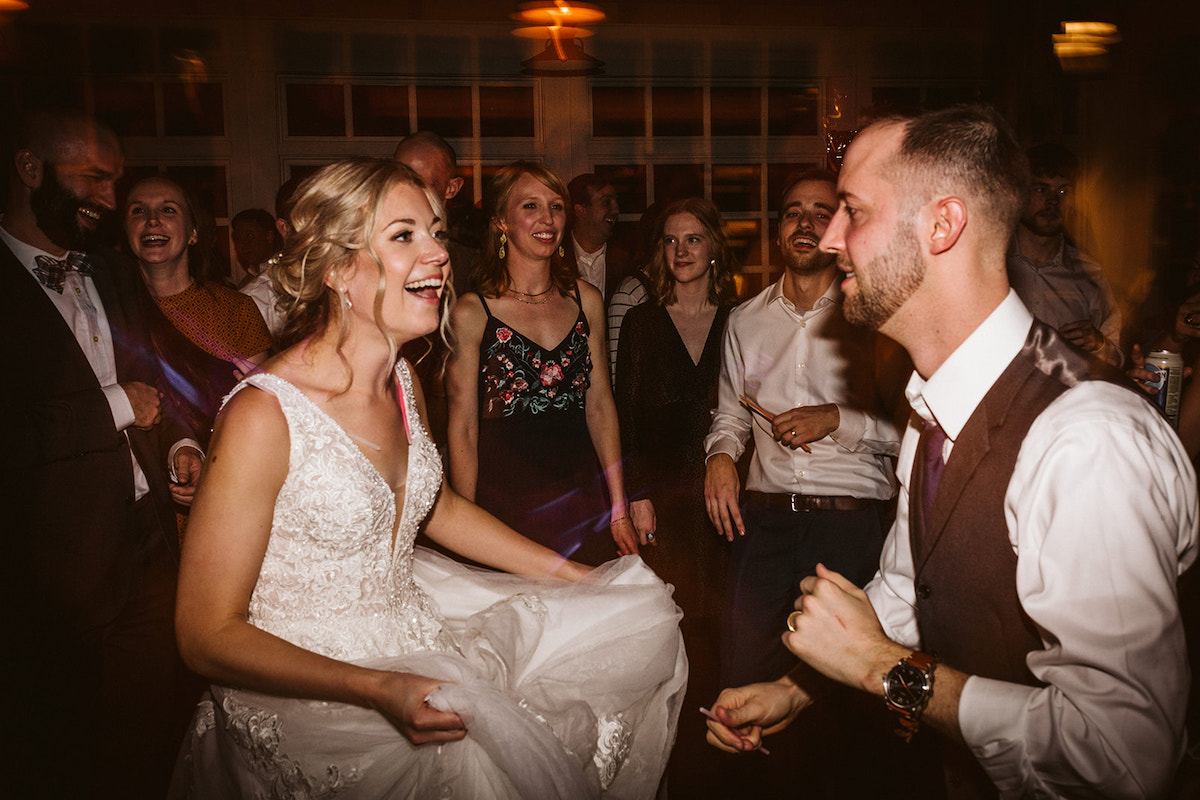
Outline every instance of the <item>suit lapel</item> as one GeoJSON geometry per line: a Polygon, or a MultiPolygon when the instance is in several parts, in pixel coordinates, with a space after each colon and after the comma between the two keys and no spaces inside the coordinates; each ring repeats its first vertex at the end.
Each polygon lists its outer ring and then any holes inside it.
{"type": "MultiPolygon", "coordinates": [[[[990,451],[996,431],[1004,424],[1016,395],[1030,377],[1033,369],[1026,358],[1024,349],[1005,370],[977,407],[956,439],[933,504],[929,520],[921,520],[920,552],[914,554],[918,573],[925,564],[943,536],[949,520],[963,498],[964,491],[976,472],[980,464],[990,451]]],[[[919,466],[915,463],[912,484],[917,487],[919,466]]]]}

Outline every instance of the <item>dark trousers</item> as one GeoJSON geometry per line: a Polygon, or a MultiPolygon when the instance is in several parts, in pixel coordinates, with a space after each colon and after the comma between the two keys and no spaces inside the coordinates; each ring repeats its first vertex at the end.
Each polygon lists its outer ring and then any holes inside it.
{"type": "MultiPolygon", "coordinates": [[[[199,694],[198,680],[183,668],[174,640],[174,611],[177,567],[155,525],[118,616],[101,626],[85,631],[71,631],[59,620],[35,613],[24,615],[18,624],[23,634],[11,656],[20,679],[12,686],[1,718],[15,745],[9,751],[13,798],[120,798],[127,800],[163,797],[191,710],[199,694]]],[[[153,513],[139,508],[137,535],[145,535],[153,513]]]]}
{"type": "Polygon", "coordinates": [[[855,511],[794,511],[770,507],[749,499],[741,509],[747,535],[736,538],[732,544],[722,619],[721,660],[721,686],[732,687],[781,678],[796,665],[796,659],[781,642],[788,615],[793,609],[802,579],[814,574],[818,562],[863,587],[877,571],[884,537],[878,510],[873,506],[855,511]]]}

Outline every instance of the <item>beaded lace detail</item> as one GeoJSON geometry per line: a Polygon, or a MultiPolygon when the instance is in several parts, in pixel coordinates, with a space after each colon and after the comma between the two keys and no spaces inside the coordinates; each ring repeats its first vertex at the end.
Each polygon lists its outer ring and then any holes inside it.
{"type": "Polygon", "coordinates": [[[305,649],[338,659],[351,661],[453,647],[441,635],[442,623],[432,599],[415,583],[412,572],[413,545],[419,526],[433,505],[443,477],[437,448],[412,410],[412,384],[407,364],[401,360],[395,371],[410,422],[411,436],[401,518],[393,550],[392,535],[396,518],[396,497],[393,490],[344,430],[296,387],[276,375],[261,372],[246,379],[234,392],[248,384],[275,395],[287,420],[290,438],[289,471],[275,504],[271,535],[249,606],[249,622],[305,649]]]}

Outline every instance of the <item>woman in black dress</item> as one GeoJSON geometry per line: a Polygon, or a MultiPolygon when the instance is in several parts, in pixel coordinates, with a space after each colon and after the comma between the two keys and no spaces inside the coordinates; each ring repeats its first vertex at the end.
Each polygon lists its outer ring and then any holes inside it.
{"type": "Polygon", "coordinates": [[[575,560],[595,565],[619,554],[638,553],[639,538],[629,518],[623,478],[616,410],[610,386],[604,337],[605,315],[600,292],[576,277],[564,257],[563,243],[567,220],[567,189],[560,178],[541,164],[520,162],[502,168],[493,179],[485,205],[491,216],[489,238],[476,277],[476,290],[459,299],[452,316],[455,344],[448,366],[450,479],[455,489],[523,534],[575,560]]]}
{"type": "Polygon", "coordinates": [[[635,524],[655,532],[655,548],[643,557],[664,579],[676,586],[676,600],[690,618],[715,617],[721,592],[724,545],[710,524],[704,502],[704,441],[715,405],[724,327],[734,295],[732,264],[719,210],[705,198],[689,198],[672,203],[659,218],[655,239],[659,243],[647,268],[653,300],[630,309],[623,323],[617,362],[617,400],[628,485],[635,524]]]}

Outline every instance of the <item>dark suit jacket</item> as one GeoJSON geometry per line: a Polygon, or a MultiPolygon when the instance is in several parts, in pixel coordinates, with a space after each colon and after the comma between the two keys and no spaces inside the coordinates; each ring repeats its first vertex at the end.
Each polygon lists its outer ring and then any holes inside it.
{"type": "MultiPolygon", "coordinates": [[[[605,286],[601,288],[606,305],[619,284],[623,279],[633,271],[632,255],[610,239],[606,253],[605,286]]],[[[575,252],[573,237],[568,233],[563,240],[565,259],[571,266],[577,276],[580,276],[575,252]]]]}
{"type": "MultiPolygon", "coordinates": [[[[174,442],[183,431],[163,423],[148,432],[129,427],[127,436],[116,429],[109,406],[89,362],[59,312],[36,281],[6,246],[0,245],[0,362],[8,378],[1,399],[6,427],[0,451],[0,513],[8,520],[2,542],[7,556],[3,582],[12,603],[5,611],[52,620],[65,631],[86,631],[108,623],[118,613],[147,554],[165,547],[177,554],[177,535],[169,499],[163,436],[174,442]],[[148,541],[136,518],[131,446],[146,475],[162,541],[148,541]]],[[[158,385],[158,369],[147,340],[145,304],[154,302],[130,264],[97,256],[95,281],[112,333],[118,379],[158,385]]]]}

